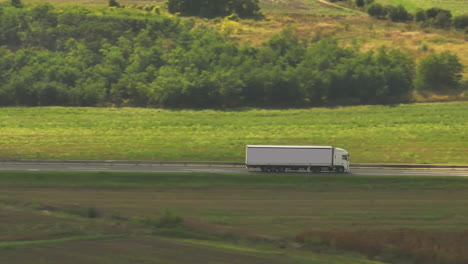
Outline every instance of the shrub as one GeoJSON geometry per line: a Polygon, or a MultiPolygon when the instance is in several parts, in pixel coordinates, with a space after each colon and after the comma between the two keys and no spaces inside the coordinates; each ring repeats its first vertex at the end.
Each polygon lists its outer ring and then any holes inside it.
{"type": "Polygon", "coordinates": [[[109,0],[108,6],[111,7],[120,7],[120,4],[115,0],[109,0]]]}
{"type": "Polygon", "coordinates": [[[184,15],[191,15],[211,18],[220,16],[223,17],[235,13],[241,17],[246,18],[257,18],[262,17],[259,5],[259,0],[236,0],[238,1],[220,0],[169,0],[167,3],[168,9],[170,13],[180,13],[184,15]]]}
{"type": "Polygon", "coordinates": [[[439,8],[431,8],[426,10],[426,16],[432,26],[443,28],[449,27],[451,24],[452,13],[448,10],[443,9],[439,8]]]}
{"type": "Polygon", "coordinates": [[[455,28],[460,29],[464,29],[468,27],[468,14],[464,14],[464,15],[457,16],[453,18],[452,23],[455,28]]]}
{"type": "Polygon", "coordinates": [[[384,19],[387,13],[387,12],[386,8],[382,5],[378,3],[371,3],[367,8],[367,12],[370,16],[382,19],[383,17],[384,19]]]}
{"type": "Polygon", "coordinates": [[[445,52],[440,54],[432,54],[423,59],[419,64],[417,68],[417,73],[415,83],[416,88],[419,90],[427,90],[437,92],[452,90],[459,88],[462,77],[463,65],[459,62],[459,58],[455,55],[448,52],[445,52]]]}
{"type": "Polygon", "coordinates": [[[408,21],[412,20],[412,15],[401,5],[399,5],[395,7],[393,6],[387,8],[388,12],[388,15],[391,20],[395,22],[401,22],[408,21]]]}
{"type": "Polygon", "coordinates": [[[446,28],[450,27],[451,23],[451,14],[449,13],[440,13],[435,17],[437,18],[433,19],[431,24],[436,27],[442,28],[446,28]]]}
{"type": "Polygon", "coordinates": [[[432,19],[436,18],[438,14],[442,13],[446,13],[451,15],[451,12],[447,10],[439,8],[434,7],[426,10],[426,15],[428,19],[432,19]]]}
{"type": "Polygon", "coordinates": [[[23,6],[22,2],[20,1],[22,0],[11,0],[11,5],[17,8],[22,8],[23,6]]]}
{"type": "Polygon", "coordinates": [[[414,21],[419,22],[423,22],[427,20],[427,18],[426,11],[422,9],[419,9],[415,12],[414,17],[414,21]]]}
{"type": "Polygon", "coordinates": [[[356,6],[361,7],[363,7],[365,5],[365,1],[363,0],[355,0],[355,2],[356,6]]]}

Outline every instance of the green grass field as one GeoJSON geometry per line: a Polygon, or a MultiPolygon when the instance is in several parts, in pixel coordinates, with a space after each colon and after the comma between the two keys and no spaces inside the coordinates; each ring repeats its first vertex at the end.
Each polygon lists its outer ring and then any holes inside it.
{"type": "Polygon", "coordinates": [[[415,177],[285,174],[244,174],[166,173],[105,173],[99,172],[77,173],[51,172],[1,172],[0,180],[0,262],[11,263],[76,263],[288,263],[334,264],[423,263],[465,263],[468,259],[464,246],[468,241],[466,229],[468,218],[466,203],[468,199],[468,179],[459,177],[415,177]],[[365,241],[374,241],[369,237],[379,237],[386,245],[375,242],[374,251],[370,252],[365,241]],[[390,255],[387,246],[401,242],[401,247],[394,246],[390,255]],[[447,257],[447,253],[453,254],[454,258],[447,257]],[[432,260],[422,262],[427,256],[432,260]],[[401,262],[393,262],[397,256],[401,262]],[[335,246],[329,244],[333,239],[335,246]]]}
{"type": "Polygon", "coordinates": [[[203,161],[223,161],[240,162],[244,160],[245,144],[329,145],[344,148],[350,152],[352,163],[407,163],[430,164],[466,164],[467,160],[463,153],[468,153],[467,126],[466,114],[468,110],[468,102],[453,102],[387,106],[365,106],[280,110],[241,109],[237,111],[191,110],[175,110],[116,108],[74,108],[52,107],[26,108],[0,108],[0,159],[65,159],[134,160],[203,161]]]}

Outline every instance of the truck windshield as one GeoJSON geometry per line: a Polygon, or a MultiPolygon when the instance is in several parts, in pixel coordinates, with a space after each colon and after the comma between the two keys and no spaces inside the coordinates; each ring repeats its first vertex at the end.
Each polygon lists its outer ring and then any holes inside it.
{"type": "Polygon", "coordinates": [[[348,160],[348,156],[346,155],[342,155],[342,159],[344,160],[348,160]]]}

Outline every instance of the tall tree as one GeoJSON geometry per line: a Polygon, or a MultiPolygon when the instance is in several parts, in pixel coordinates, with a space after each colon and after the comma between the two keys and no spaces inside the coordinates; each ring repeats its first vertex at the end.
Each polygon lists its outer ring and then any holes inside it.
{"type": "Polygon", "coordinates": [[[20,1],[22,0],[11,0],[11,5],[17,8],[22,8],[23,6],[22,2],[20,1]]]}

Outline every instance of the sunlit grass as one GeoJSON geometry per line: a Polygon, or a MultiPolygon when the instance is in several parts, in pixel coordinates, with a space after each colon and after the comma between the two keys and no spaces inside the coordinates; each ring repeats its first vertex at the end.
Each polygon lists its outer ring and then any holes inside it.
{"type": "Polygon", "coordinates": [[[249,109],[236,111],[195,110],[184,110],[176,111],[156,109],[118,108],[71,108],[55,107],[33,108],[0,108],[0,159],[89,159],[201,161],[223,161],[240,162],[244,160],[245,145],[252,144],[329,145],[345,148],[350,152],[352,163],[396,163],[465,164],[467,159],[461,154],[467,152],[468,144],[466,138],[467,123],[466,114],[468,104],[464,102],[388,106],[366,106],[280,110],[249,109]]]}

